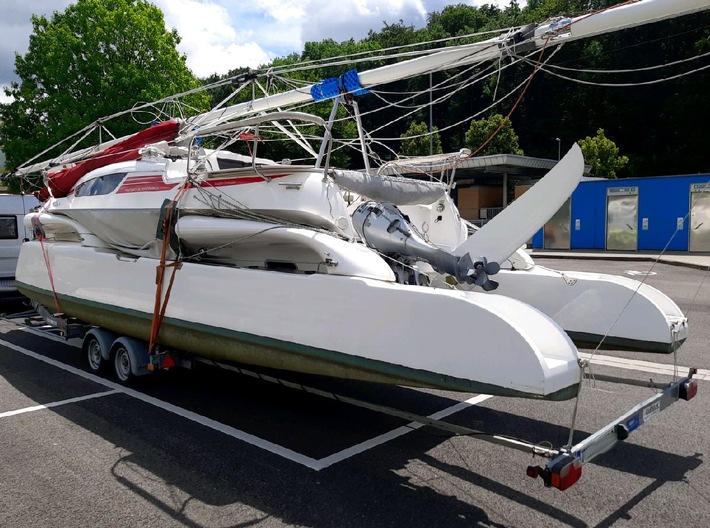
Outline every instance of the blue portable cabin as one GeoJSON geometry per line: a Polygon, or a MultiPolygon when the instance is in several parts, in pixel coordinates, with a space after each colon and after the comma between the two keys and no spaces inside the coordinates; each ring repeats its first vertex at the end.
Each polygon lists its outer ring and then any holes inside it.
{"type": "MultiPolygon", "coordinates": [[[[629,225],[637,232],[636,247],[622,248],[628,250],[709,251],[710,247],[705,239],[710,238],[710,222],[704,222],[702,216],[710,213],[710,174],[694,175],[664,176],[614,180],[598,179],[586,179],[582,181],[572,195],[569,217],[569,249],[579,249],[614,250],[622,247],[609,247],[610,239],[609,227],[612,220],[610,204],[626,197],[636,197],[636,210],[635,225],[629,225]],[[699,215],[693,226],[694,247],[690,247],[691,200],[695,200],[694,214],[699,215]]],[[[545,233],[546,226],[538,231],[532,241],[533,248],[546,248],[545,233]]],[[[630,201],[629,206],[635,205],[630,201]]]]}

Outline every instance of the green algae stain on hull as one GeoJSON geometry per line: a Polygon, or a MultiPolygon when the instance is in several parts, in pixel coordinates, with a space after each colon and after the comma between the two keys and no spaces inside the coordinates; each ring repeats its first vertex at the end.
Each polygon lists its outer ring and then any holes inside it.
{"type": "MultiPolygon", "coordinates": [[[[545,396],[518,391],[498,386],[407,367],[328,350],[173,318],[166,317],[160,329],[158,343],[166,347],[187,352],[218,361],[226,361],[281,370],[377,383],[429,388],[461,392],[553,400],[566,400],[577,396],[578,386],[569,387],[545,396]]],[[[152,322],[152,314],[59,294],[60,308],[65,314],[94,326],[105,328],[119,335],[125,335],[149,341],[152,322]]],[[[22,294],[45,306],[55,306],[54,297],[51,292],[18,282],[17,287],[22,294]]]]}

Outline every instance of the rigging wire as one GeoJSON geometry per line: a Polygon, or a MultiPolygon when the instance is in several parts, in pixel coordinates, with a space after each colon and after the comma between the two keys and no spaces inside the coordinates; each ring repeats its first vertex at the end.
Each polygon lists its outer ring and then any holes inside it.
{"type": "MultiPolygon", "coordinates": [[[[463,118],[456,122],[436,130],[439,133],[453,129],[477,117],[486,113],[493,108],[499,105],[504,101],[511,97],[528,82],[529,77],[526,77],[523,81],[513,88],[504,96],[498,100],[493,102],[485,108],[463,118]]],[[[391,121],[371,131],[376,132],[388,126],[429,106],[429,102],[414,111],[408,113],[404,116],[391,121]]],[[[401,141],[402,137],[386,137],[384,138],[377,138],[381,141],[401,141]]],[[[429,133],[407,137],[407,138],[427,137],[432,134],[429,133]]],[[[462,90],[474,85],[478,80],[459,88],[462,90]]],[[[437,104],[448,98],[439,98],[432,103],[437,104]]],[[[485,77],[486,78],[496,74],[494,72],[485,77]]]]}
{"type": "MultiPolygon", "coordinates": [[[[294,65],[285,65],[281,68],[277,67],[271,69],[276,74],[280,74],[311,70],[325,65],[332,66],[352,64],[365,61],[387,60],[431,53],[438,50],[443,50],[447,47],[436,48],[431,45],[444,44],[454,41],[461,41],[491,35],[498,35],[518,30],[521,26],[504,28],[433,40],[403,45],[364,51],[350,54],[346,54],[300,62],[294,65]],[[370,54],[402,50],[419,47],[424,49],[403,53],[393,53],[376,56],[366,56],[370,54]]],[[[490,42],[483,41],[475,43],[463,44],[467,46],[490,46],[490,42]]]]}
{"type": "Polygon", "coordinates": [[[589,69],[565,67],[560,65],[548,64],[546,68],[573,72],[584,73],[616,74],[621,73],[633,73],[661,69],[696,60],[710,56],[710,52],[708,52],[675,61],[644,67],[629,69],[609,69],[605,70],[597,69],[589,69]]]}
{"type": "MultiPolygon", "coordinates": [[[[503,97],[489,106],[450,125],[437,130],[437,134],[455,128],[464,123],[479,116],[498,105],[513,95],[524,85],[529,81],[529,76],[510,91],[503,97]]],[[[438,98],[428,103],[423,104],[411,111],[395,119],[376,128],[368,133],[368,137],[372,137],[372,134],[381,130],[431,105],[436,105],[450,98],[454,94],[449,94],[438,98]]],[[[482,81],[496,73],[494,71],[479,78],[474,77],[473,81],[458,83],[456,92],[482,81]]],[[[401,141],[402,137],[393,137],[391,138],[373,138],[383,146],[385,141],[401,141]]],[[[365,115],[377,112],[384,108],[390,107],[386,106],[366,112],[360,115],[365,115]]],[[[410,138],[429,136],[431,134],[427,133],[422,135],[410,136],[410,138]]],[[[337,147],[334,152],[347,145],[344,143],[341,147],[337,147]]],[[[465,70],[468,71],[475,69],[475,65],[465,70]]],[[[503,67],[507,68],[515,64],[514,62],[503,67]]],[[[435,86],[443,86],[447,81],[445,81],[435,86]]],[[[355,145],[357,142],[353,140],[350,144],[355,145]]],[[[387,147],[392,153],[396,155],[393,150],[387,147]]],[[[532,54],[538,53],[535,50],[532,54]]],[[[416,93],[415,96],[420,94],[416,93]]]]}
{"type": "Polygon", "coordinates": [[[577,79],[554,72],[544,68],[541,69],[548,74],[566,80],[580,84],[607,87],[634,87],[657,84],[681,78],[705,70],[710,69],[710,65],[704,65],[693,70],[662,78],[648,81],[641,81],[630,83],[610,83],[587,81],[581,79],[577,79]]]}
{"type": "MultiPolygon", "coordinates": [[[[462,164],[465,160],[474,156],[489,144],[510,119],[510,117],[521,101],[531,82],[538,70],[537,66],[545,63],[541,62],[545,49],[544,45],[541,51],[540,50],[538,61],[535,68],[531,74],[502,98],[475,114],[459,121],[451,126],[442,128],[438,132],[444,131],[459,125],[476,117],[496,106],[506,99],[510,97],[521,88],[523,89],[511,109],[505,117],[501,124],[490,136],[487,140],[474,151],[441,170],[450,170],[455,168],[462,164]]],[[[545,61],[549,61],[562,47],[558,46],[545,61]]],[[[537,50],[530,54],[538,54],[537,50]]],[[[420,136],[410,136],[413,137],[422,137],[420,136]]]]}

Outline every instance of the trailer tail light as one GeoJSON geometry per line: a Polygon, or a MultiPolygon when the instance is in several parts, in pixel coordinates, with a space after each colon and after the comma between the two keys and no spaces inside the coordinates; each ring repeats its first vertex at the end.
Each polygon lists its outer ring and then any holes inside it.
{"type": "Polygon", "coordinates": [[[527,469],[527,475],[533,478],[541,477],[546,487],[554,487],[560,490],[564,490],[572,486],[581,478],[582,470],[582,462],[577,458],[565,453],[560,455],[550,462],[544,468],[537,466],[529,466],[527,469]]]}
{"type": "Polygon", "coordinates": [[[570,487],[574,484],[581,478],[582,470],[582,464],[579,459],[566,455],[565,459],[561,460],[550,468],[550,481],[549,485],[560,490],[564,490],[570,487]]]}
{"type": "Polygon", "coordinates": [[[687,401],[693,398],[697,393],[698,389],[697,384],[694,380],[690,379],[679,386],[679,398],[687,401]]]}

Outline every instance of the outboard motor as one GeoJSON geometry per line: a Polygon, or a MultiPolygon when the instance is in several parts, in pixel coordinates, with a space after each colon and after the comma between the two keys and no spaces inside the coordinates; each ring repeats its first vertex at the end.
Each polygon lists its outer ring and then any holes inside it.
{"type": "Polygon", "coordinates": [[[492,280],[487,276],[497,274],[501,266],[495,262],[488,262],[484,256],[473,261],[469,254],[459,257],[434,246],[426,241],[412,229],[408,221],[394,204],[369,201],[360,205],[352,215],[353,224],[358,234],[367,245],[385,254],[395,254],[412,257],[426,261],[435,269],[441,273],[448,273],[460,281],[478,285],[487,291],[494,290],[499,284],[492,280]]]}

